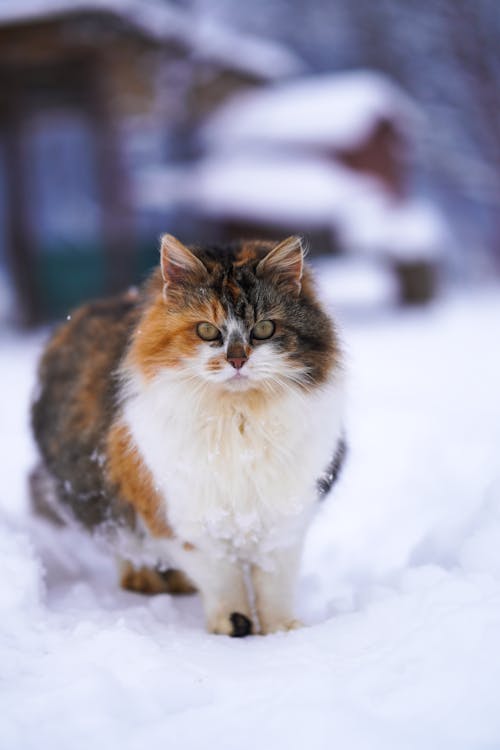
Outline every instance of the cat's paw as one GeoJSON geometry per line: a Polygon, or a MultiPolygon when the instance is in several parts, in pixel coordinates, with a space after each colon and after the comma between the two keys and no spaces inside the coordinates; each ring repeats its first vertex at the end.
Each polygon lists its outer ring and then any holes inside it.
{"type": "Polygon", "coordinates": [[[164,577],[155,569],[144,566],[137,568],[127,561],[122,561],[120,565],[120,584],[123,589],[138,593],[149,594],[160,594],[168,592],[168,588],[164,577]]]}
{"type": "Polygon", "coordinates": [[[222,634],[240,638],[252,634],[253,627],[252,622],[247,616],[238,612],[233,612],[228,616],[225,614],[210,618],[208,625],[209,632],[216,634],[222,634]]]}
{"type": "Polygon", "coordinates": [[[298,629],[304,626],[300,620],[294,618],[288,619],[285,618],[265,623],[261,623],[260,633],[263,635],[279,632],[285,632],[298,629]]]}
{"type": "Polygon", "coordinates": [[[124,560],[120,560],[120,584],[122,588],[139,593],[150,594],[161,594],[165,593],[176,594],[190,594],[196,591],[192,584],[182,571],[174,569],[160,570],[144,566],[140,567],[135,567],[131,562],[124,560]]]}

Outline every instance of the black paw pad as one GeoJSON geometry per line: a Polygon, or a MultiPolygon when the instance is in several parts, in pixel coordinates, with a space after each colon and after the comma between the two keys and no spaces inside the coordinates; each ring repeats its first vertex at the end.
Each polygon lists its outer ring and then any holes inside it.
{"type": "Polygon", "coordinates": [[[231,637],[244,637],[252,633],[252,624],[251,620],[244,615],[237,612],[233,612],[230,616],[230,620],[232,624],[232,630],[231,637]]]}

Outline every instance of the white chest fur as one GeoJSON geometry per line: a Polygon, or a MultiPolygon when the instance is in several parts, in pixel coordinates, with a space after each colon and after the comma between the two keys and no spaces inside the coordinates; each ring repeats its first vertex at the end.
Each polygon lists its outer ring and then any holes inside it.
{"type": "Polygon", "coordinates": [[[250,559],[268,549],[290,543],[298,534],[316,500],[316,481],[331,459],[342,428],[342,388],[334,382],[309,394],[292,390],[278,397],[250,397],[247,393],[218,394],[213,390],[196,391],[167,372],[147,384],[134,372],[129,377],[123,415],[135,444],[152,474],[156,486],[165,500],[164,511],[170,525],[181,540],[218,547],[222,554],[232,554],[243,559],[250,559]]]}

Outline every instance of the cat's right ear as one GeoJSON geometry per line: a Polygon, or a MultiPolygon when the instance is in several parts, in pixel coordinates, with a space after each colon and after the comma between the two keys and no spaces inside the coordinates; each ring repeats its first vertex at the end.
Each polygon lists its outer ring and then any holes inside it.
{"type": "Polygon", "coordinates": [[[207,270],[203,263],[185,246],[177,239],[172,235],[166,234],[161,237],[161,270],[163,279],[166,287],[185,282],[194,283],[202,281],[207,275],[207,270]]]}

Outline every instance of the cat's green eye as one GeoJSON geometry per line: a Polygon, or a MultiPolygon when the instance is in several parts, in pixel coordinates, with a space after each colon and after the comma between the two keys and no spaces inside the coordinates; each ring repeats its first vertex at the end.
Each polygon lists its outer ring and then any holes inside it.
{"type": "Polygon", "coordinates": [[[262,340],[269,339],[274,334],[275,330],[275,325],[273,321],[269,320],[264,320],[257,323],[254,327],[252,331],[252,337],[258,340],[262,340]]]}
{"type": "Polygon", "coordinates": [[[202,322],[197,325],[197,333],[200,338],[206,341],[214,341],[220,338],[220,332],[217,327],[210,323],[206,322],[202,322]]]}

